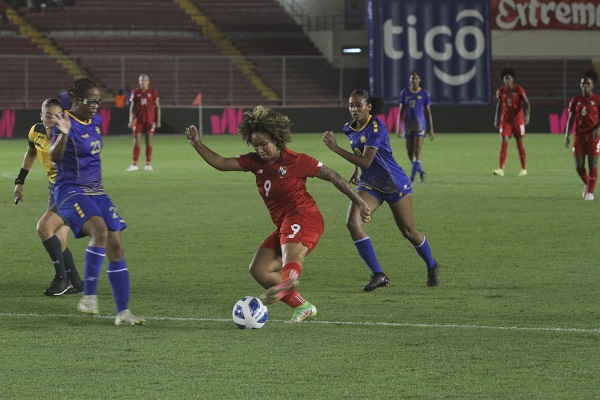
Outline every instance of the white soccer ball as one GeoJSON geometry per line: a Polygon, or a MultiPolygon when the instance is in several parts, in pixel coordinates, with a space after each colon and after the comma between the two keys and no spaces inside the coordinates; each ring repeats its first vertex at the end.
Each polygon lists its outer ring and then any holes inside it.
{"type": "Polygon", "coordinates": [[[267,308],[260,299],[252,296],[246,296],[238,301],[233,308],[232,315],[234,323],[241,329],[259,329],[267,322],[268,316],[268,312],[267,308]]]}

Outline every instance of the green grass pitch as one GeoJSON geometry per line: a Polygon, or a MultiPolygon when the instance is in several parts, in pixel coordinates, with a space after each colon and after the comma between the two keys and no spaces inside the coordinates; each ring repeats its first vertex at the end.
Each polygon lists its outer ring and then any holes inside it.
{"type": "MultiPolygon", "coordinates": [[[[299,291],[320,310],[315,322],[285,324],[292,311],[284,304],[269,305],[269,322],[259,331],[240,331],[231,320],[231,310],[238,298],[263,292],[246,270],[256,248],[274,228],[250,173],[218,172],[206,165],[182,136],[157,135],[154,146],[154,172],[124,172],[130,161],[132,141],[128,136],[106,137],[102,154],[105,187],[129,226],[123,233],[132,286],[131,310],[148,318],[146,327],[114,327],[114,308],[105,263],[99,286],[100,318],[81,316],[76,310],[78,295],[49,298],[42,295],[54,272],[34,229],[46,206],[46,179],[38,162],[27,178],[24,203],[13,205],[12,189],[26,148],[26,140],[0,140],[1,207],[0,330],[0,398],[5,399],[471,399],[587,399],[598,398],[600,328],[598,202],[584,202],[570,151],[564,147],[562,135],[530,134],[525,138],[529,177],[516,177],[520,167],[514,140],[510,142],[505,178],[493,176],[500,146],[497,134],[484,134],[440,134],[424,144],[423,164],[429,181],[413,185],[417,227],[424,232],[441,267],[439,288],[425,288],[425,265],[397,229],[385,204],[375,213],[367,228],[392,285],[367,294],[362,291],[370,273],[358,256],[344,224],[349,200],[327,182],[311,178],[307,185],[325,217],[326,229],[318,247],[306,258],[299,291]]],[[[289,148],[308,153],[349,178],[353,167],[322,145],[320,134],[296,134],[289,148]]],[[[225,157],[251,151],[237,136],[206,136],[205,143],[225,157]]],[[[69,243],[81,272],[87,239],[72,239],[69,243]]],[[[403,141],[392,136],[396,159],[408,170],[403,141]]]]}

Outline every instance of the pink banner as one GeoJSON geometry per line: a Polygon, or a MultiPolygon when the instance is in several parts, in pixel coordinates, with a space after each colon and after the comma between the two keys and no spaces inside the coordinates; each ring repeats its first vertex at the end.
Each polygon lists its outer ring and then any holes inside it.
{"type": "Polygon", "coordinates": [[[557,29],[580,30],[600,30],[600,0],[491,0],[492,29],[501,30],[557,29]]]}

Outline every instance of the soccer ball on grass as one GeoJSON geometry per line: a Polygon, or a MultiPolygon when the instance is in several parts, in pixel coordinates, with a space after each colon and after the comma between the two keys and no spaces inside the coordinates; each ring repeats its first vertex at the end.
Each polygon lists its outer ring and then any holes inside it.
{"type": "Polygon", "coordinates": [[[267,322],[268,316],[268,312],[267,308],[260,299],[252,296],[246,296],[238,301],[233,308],[232,315],[234,323],[241,329],[259,329],[267,322]]]}

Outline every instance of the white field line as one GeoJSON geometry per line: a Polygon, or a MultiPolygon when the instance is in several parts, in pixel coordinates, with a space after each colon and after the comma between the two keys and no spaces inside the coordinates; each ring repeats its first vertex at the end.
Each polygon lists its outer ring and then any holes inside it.
{"type": "MultiPolygon", "coordinates": [[[[600,328],[596,329],[569,328],[559,327],[542,327],[508,326],[473,325],[463,324],[435,324],[413,323],[378,322],[364,321],[317,321],[313,320],[303,322],[310,324],[339,325],[370,326],[400,327],[419,328],[458,329],[502,330],[534,332],[563,332],[586,333],[600,333],[600,328]]],[[[50,314],[28,313],[18,313],[0,312],[0,317],[50,318],[56,317],[81,318],[95,318],[112,319],[116,317],[107,315],[94,317],[80,314],[50,314]]],[[[179,317],[143,317],[147,320],[165,321],[214,322],[228,322],[232,319],[216,318],[201,318],[179,317]]],[[[287,322],[284,320],[269,320],[269,322],[282,323],[287,322]]]]}

